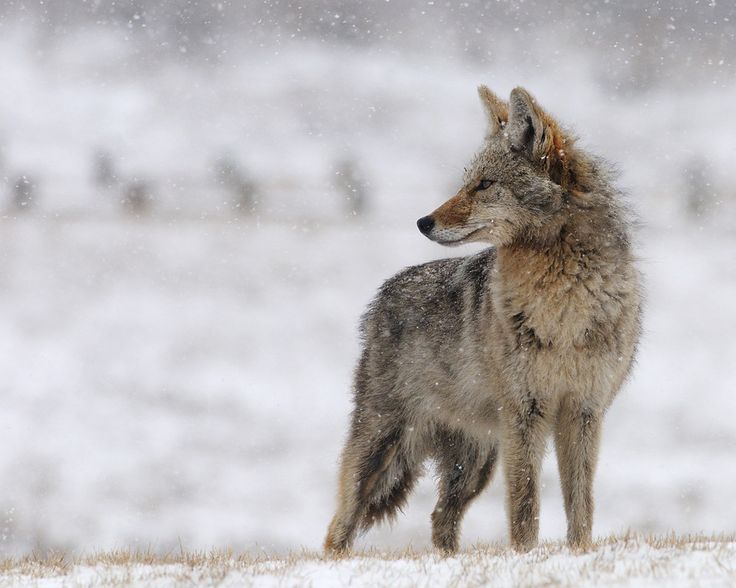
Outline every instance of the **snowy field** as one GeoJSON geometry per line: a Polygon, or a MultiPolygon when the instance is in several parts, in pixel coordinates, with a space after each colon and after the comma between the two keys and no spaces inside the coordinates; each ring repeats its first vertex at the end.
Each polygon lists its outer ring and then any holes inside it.
{"type": "MultiPolygon", "coordinates": [[[[607,417],[596,489],[595,536],[617,533],[733,533],[736,528],[736,303],[736,124],[731,114],[736,83],[728,77],[670,84],[628,94],[613,92],[602,80],[595,54],[552,52],[545,67],[504,52],[491,67],[445,54],[329,46],[307,41],[261,47],[212,67],[176,65],[137,67],[136,49],[119,38],[88,29],[40,50],[26,27],[2,28],[0,40],[0,314],[0,557],[61,550],[75,555],[119,548],[156,552],[223,549],[269,556],[319,548],[334,506],[338,456],[348,424],[351,373],[358,356],[357,318],[382,281],[404,266],[476,249],[444,249],[422,238],[413,223],[455,192],[464,165],[483,137],[483,117],[474,89],[484,82],[503,95],[520,83],[581,136],[583,144],[616,163],[642,225],[637,236],[647,295],[644,336],[636,369],[607,417]],[[249,215],[234,210],[233,195],[215,176],[216,161],[224,155],[239,160],[258,187],[259,201],[249,215]],[[355,160],[370,198],[365,216],[348,215],[336,181],[336,163],[345,158],[355,160]],[[144,179],[153,193],[152,211],[139,219],[120,210],[125,183],[144,179]],[[92,184],[94,153],[109,149],[117,169],[115,183],[103,189],[92,184]],[[34,179],[34,197],[27,210],[10,206],[14,183],[25,174],[34,179]],[[699,215],[686,214],[693,166],[706,178],[699,188],[707,197],[699,215]]],[[[472,551],[447,564],[427,555],[382,566],[386,582],[406,566],[449,581],[476,557],[485,571],[506,579],[518,565],[553,579],[568,557],[557,549],[490,561],[472,551]]],[[[427,549],[434,485],[428,474],[394,527],[373,530],[358,542],[358,549],[427,549]]],[[[721,563],[733,581],[734,547],[732,542],[685,560],[665,547],[622,546],[624,565],[639,566],[642,553],[669,560],[644,579],[688,573],[695,560],[717,580],[721,563]]],[[[463,546],[507,541],[501,478],[471,508],[464,523],[463,546]]],[[[281,571],[267,562],[224,576],[235,586],[255,577],[333,583],[373,566],[370,559],[335,563],[313,578],[310,558],[281,571]]],[[[554,460],[544,464],[541,538],[559,540],[566,530],[554,460]]],[[[586,568],[592,557],[609,561],[617,547],[575,560],[581,583],[594,583],[586,568]]],[[[95,570],[88,567],[71,571],[71,585],[93,583],[95,570]]]]}
{"type": "Polygon", "coordinates": [[[229,587],[268,586],[291,587],[315,586],[321,588],[389,586],[393,588],[461,586],[473,587],[488,586],[514,588],[518,586],[598,587],[603,586],[732,586],[736,579],[736,540],[723,537],[690,537],[681,539],[629,536],[606,539],[588,553],[573,553],[556,543],[546,543],[526,554],[514,554],[500,546],[482,545],[450,558],[408,551],[384,553],[375,551],[337,560],[328,560],[310,553],[292,554],[285,558],[277,559],[238,556],[227,552],[181,553],[157,558],[148,554],[119,552],[90,556],[74,561],[57,558],[0,562],[0,586],[42,586],[46,588],[89,586],[155,586],[160,588],[187,585],[229,587]]]}

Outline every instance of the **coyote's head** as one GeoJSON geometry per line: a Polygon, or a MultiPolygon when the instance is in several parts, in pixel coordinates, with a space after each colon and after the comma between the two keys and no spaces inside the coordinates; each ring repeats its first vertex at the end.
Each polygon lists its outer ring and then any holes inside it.
{"type": "Polygon", "coordinates": [[[488,132],[482,148],[465,172],[463,185],[453,197],[429,215],[417,220],[419,230],[429,238],[441,244],[451,245],[473,241],[484,241],[499,246],[507,245],[521,238],[527,239],[542,238],[559,229],[563,198],[574,180],[572,139],[563,134],[557,123],[540,107],[526,90],[519,88],[512,90],[508,104],[501,100],[485,86],[479,86],[479,94],[488,118],[488,132]]]}

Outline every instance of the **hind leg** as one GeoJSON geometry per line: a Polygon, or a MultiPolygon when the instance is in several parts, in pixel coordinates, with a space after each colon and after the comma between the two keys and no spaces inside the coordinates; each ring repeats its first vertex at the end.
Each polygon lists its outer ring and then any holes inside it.
{"type": "Polygon", "coordinates": [[[343,453],[340,476],[338,509],[330,524],[324,546],[327,553],[343,553],[351,548],[358,529],[366,530],[379,521],[392,518],[403,505],[414,483],[419,464],[411,456],[407,450],[407,444],[402,440],[403,426],[398,424],[386,430],[387,420],[384,415],[380,423],[381,428],[364,417],[359,417],[355,411],[350,436],[343,453]]]}
{"type": "Polygon", "coordinates": [[[462,518],[469,504],[487,485],[492,478],[497,458],[496,445],[480,446],[458,432],[443,432],[438,434],[436,441],[437,445],[436,452],[439,475],[439,499],[432,514],[432,540],[436,548],[447,554],[457,552],[459,529],[462,518]]]}

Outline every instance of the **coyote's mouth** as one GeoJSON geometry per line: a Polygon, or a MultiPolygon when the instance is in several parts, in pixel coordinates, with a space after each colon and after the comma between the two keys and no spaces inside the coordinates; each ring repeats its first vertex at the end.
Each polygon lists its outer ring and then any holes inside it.
{"type": "Polygon", "coordinates": [[[430,238],[436,242],[443,245],[458,245],[466,241],[487,227],[484,223],[483,225],[470,227],[464,227],[460,229],[448,229],[446,228],[434,231],[430,238]]]}

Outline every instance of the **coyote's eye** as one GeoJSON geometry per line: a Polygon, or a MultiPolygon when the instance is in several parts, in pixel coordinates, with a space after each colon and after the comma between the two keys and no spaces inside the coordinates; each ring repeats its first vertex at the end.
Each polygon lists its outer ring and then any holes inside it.
{"type": "Polygon", "coordinates": [[[483,179],[485,180],[481,180],[476,189],[476,191],[480,191],[485,190],[491,187],[495,182],[491,180],[483,179]]]}

